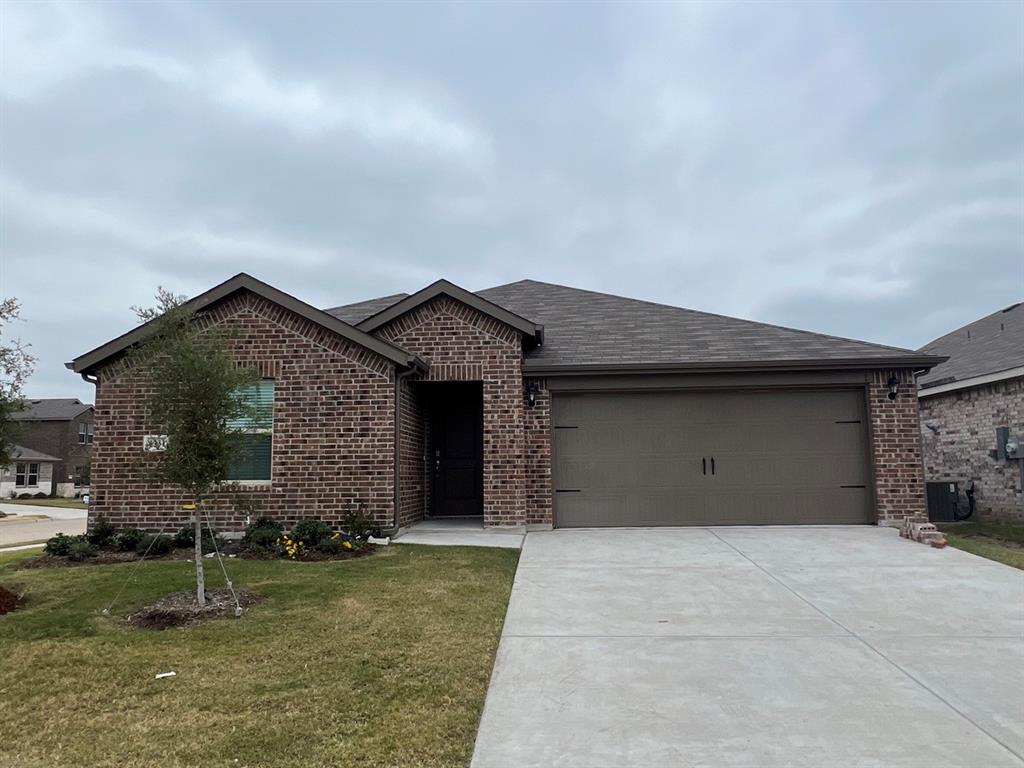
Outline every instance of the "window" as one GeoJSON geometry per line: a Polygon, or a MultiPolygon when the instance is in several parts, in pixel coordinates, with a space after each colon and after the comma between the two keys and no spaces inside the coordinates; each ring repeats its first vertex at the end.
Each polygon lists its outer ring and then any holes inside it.
{"type": "Polygon", "coordinates": [[[16,463],[15,484],[16,487],[35,487],[38,485],[39,463],[16,463]]]}
{"type": "Polygon", "coordinates": [[[78,440],[79,444],[93,444],[93,423],[79,423],[79,429],[78,440]]]}
{"type": "Polygon", "coordinates": [[[74,467],[74,483],[76,487],[88,486],[90,483],[90,465],[80,465],[74,467]]]}
{"type": "Polygon", "coordinates": [[[228,426],[236,431],[239,450],[234,462],[228,467],[226,479],[232,481],[269,482],[271,478],[271,468],[274,392],[274,382],[270,380],[262,380],[240,391],[237,395],[253,409],[253,415],[230,421],[228,426]]]}

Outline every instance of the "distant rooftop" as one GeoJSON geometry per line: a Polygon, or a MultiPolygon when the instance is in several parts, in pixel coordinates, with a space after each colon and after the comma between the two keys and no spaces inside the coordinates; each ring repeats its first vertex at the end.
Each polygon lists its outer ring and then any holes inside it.
{"type": "Polygon", "coordinates": [[[919,378],[919,386],[923,389],[940,386],[1024,367],[1024,303],[1018,302],[993,313],[934,340],[921,348],[921,353],[948,356],[948,360],[919,378]]]}
{"type": "Polygon", "coordinates": [[[11,455],[13,459],[24,461],[43,462],[59,462],[61,459],[39,451],[15,444],[12,447],[11,455]]]}
{"type": "Polygon", "coordinates": [[[71,420],[87,410],[93,408],[92,404],[84,403],[75,398],[51,398],[47,399],[26,399],[27,408],[12,416],[12,420],[27,421],[56,421],[71,420]]]}

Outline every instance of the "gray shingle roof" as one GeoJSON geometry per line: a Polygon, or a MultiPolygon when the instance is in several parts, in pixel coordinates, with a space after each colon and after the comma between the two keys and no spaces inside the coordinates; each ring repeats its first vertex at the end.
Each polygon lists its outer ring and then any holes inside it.
{"type": "Polygon", "coordinates": [[[26,401],[28,407],[12,416],[12,420],[27,421],[57,421],[70,420],[76,417],[93,406],[74,398],[51,398],[49,399],[30,399],[26,401]]]}
{"type": "Polygon", "coordinates": [[[399,293],[393,295],[381,297],[347,305],[344,305],[324,310],[329,314],[347,323],[354,325],[383,310],[407,297],[408,293],[399,293]]]}
{"type": "Polygon", "coordinates": [[[1024,366],[1024,303],[1017,303],[964,326],[923,346],[920,351],[924,353],[949,356],[949,360],[938,365],[929,372],[919,378],[919,384],[924,388],[999,372],[1024,366]]]}
{"type": "MultiPolygon", "coordinates": [[[[887,360],[922,357],[911,350],[836,337],[531,280],[524,280],[476,292],[482,297],[514,313],[544,326],[544,345],[527,352],[527,368],[591,366],[709,365],[812,361],[841,363],[856,360],[887,360]]],[[[349,322],[358,322],[406,296],[400,294],[327,310],[349,322]]]]}
{"type": "Polygon", "coordinates": [[[57,462],[61,461],[61,459],[39,451],[15,444],[12,447],[11,455],[13,459],[24,461],[57,462]]]}

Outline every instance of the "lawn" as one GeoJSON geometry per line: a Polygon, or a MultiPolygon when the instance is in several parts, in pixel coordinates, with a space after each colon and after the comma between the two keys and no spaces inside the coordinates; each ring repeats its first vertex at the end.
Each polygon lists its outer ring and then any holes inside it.
{"type": "Polygon", "coordinates": [[[972,523],[964,522],[938,524],[950,545],[979,556],[994,560],[1024,570],[1024,524],[1012,523],[972,523]]]}
{"type": "MultiPolygon", "coordinates": [[[[132,570],[132,564],[17,571],[27,553],[0,554],[0,583],[27,587],[26,607],[0,618],[0,766],[282,766],[468,766],[519,552],[504,549],[392,546],[371,557],[344,562],[226,561],[234,583],[260,593],[266,600],[239,619],[224,619],[186,628],[161,631],[126,629],[124,615],[164,594],[189,587],[192,564],[182,561],[144,563],[108,618],[100,615],[132,570]],[[173,670],[177,677],[157,680],[155,674],[173,670]]],[[[212,566],[207,569],[209,587],[224,586],[212,566]]]]}
{"type": "Polygon", "coordinates": [[[7,504],[13,504],[35,506],[54,507],[80,509],[87,509],[87,505],[83,503],[80,499],[56,497],[46,497],[46,498],[14,499],[1,499],[0,503],[7,504]]]}

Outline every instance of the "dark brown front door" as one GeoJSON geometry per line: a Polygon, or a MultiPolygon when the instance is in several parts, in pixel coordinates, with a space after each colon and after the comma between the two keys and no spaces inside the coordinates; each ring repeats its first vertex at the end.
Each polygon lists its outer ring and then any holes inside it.
{"type": "Polygon", "coordinates": [[[480,384],[440,384],[435,394],[431,423],[431,443],[434,456],[433,495],[433,516],[480,516],[483,512],[482,388],[480,384]]]}

